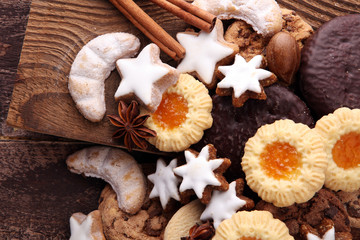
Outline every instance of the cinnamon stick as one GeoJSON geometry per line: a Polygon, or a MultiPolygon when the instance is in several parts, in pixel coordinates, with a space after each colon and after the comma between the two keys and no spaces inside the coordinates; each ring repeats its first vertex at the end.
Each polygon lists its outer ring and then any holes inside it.
{"type": "Polygon", "coordinates": [[[173,38],[162,28],[150,17],[135,3],[131,0],[108,0],[120,11],[141,31],[152,41],[160,47],[165,53],[171,57],[176,60],[182,59],[185,54],[185,49],[173,38]]]}
{"type": "Polygon", "coordinates": [[[187,23],[209,33],[213,29],[216,20],[216,16],[197,7],[183,0],[149,0],[152,2],[167,10],[182,19],[187,23]]]}

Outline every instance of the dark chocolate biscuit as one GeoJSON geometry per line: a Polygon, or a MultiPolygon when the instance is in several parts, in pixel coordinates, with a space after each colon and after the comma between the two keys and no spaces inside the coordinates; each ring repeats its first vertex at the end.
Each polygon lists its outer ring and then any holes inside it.
{"type": "Polygon", "coordinates": [[[348,192],[340,191],[336,193],[336,194],[341,201],[344,205],[349,215],[351,230],[352,236],[353,234],[353,239],[360,239],[360,189],[354,192],[348,192]]]}
{"type": "Polygon", "coordinates": [[[303,48],[300,71],[300,89],[305,101],[314,112],[315,116],[319,118],[327,114],[331,113],[339,107],[360,108],[360,33],[360,14],[354,14],[335,18],[321,26],[315,34],[308,40],[303,48]]]}
{"type": "Polygon", "coordinates": [[[299,99],[296,95],[287,88],[275,83],[274,85],[264,88],[267,98],[266,100],[259,100],[249,99],[241,108],[236,108],[232,106],[231,97],[213,96],[213,107],[212,112],[213,122],[213,126],[209,129],[205,131],[203,139],[197,144],[192,147],[198,151],[207,144],[213,144],[217,150],[217,155],[223,157],[230,158],[232,163],[229,169],[224,174],[229,181],[245,176],[241,169],[241,159],[244,153],[244,147],[247,140],[255,134],[258,128],[265,124],[270,124],[279,119],[291,119],[298,123],[303,123],[313,127],[313,120],[307,107],[303,101],[299,99]]]}
{"type": "Polygon", "coordinates": [[[306,224],[314,228],[318,227],[325,218],[331,219],[334,223],[336,233],[350,233],[350,223],[348,214],[342,203],[332,191],[327,189],[323,188],[310,200],[307,202],[299,204],[295,204],[288,207],[276,207],[272,204],[261,200],[255,207],[256,210],[266,210],[271,212],[274,217],[284,222],[287,226],[291,235],[296,239],[302,239],[300,232],[300,226],[306,224]]]}

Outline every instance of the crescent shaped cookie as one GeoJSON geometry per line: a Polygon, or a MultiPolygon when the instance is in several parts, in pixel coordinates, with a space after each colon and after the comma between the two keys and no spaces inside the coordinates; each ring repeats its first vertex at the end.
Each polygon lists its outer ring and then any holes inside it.
{"type": "Polygon", "coordinates": [[[80,51],[77,55],[72,65],[69,76],[69,81],[68,85],[69,91],[80,113],[87,119],[93,122],[97,122],[101,121],[105,114],[106,109],[105,102],[105,80],[115,68],[115,61],[121,58],[128,58],[133,56],[137,53],[140,46],[140,40],[133,35],[128,33],[119,32],[117,33],[110,33],[99,36],[87,43],[80,51]]]}
{"type": "Polygon", "coordinates": [[[134,158],[122,150],[114,148],[99,146],[95,146],[80,150],[69,156],[66,161],[68,167],[71,172],[79,174],[83,174],[86,176],[100,178],[109,183],[117,194],[119,208],[128,213],[135,214],[141,207],[144,201],[146,193],[146,182],[144,174],[134,158]]]}
{"type": "Polygon", "coordinates": [[[215,15],[220,19],[239,19],[244,21],[251,25],[255,31],[264,36],[271,36],[280,31],[282,27],[282,14],[279,6],[275,0],[259,0],[255,1],[241,0],[195,0],[192,4],[207,11],[215,15]]]}

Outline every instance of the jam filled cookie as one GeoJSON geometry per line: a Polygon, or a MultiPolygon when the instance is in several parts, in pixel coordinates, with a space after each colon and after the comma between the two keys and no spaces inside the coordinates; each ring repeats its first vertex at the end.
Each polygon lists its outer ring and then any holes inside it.
{"type": "Polygon", "coordinates": [[[318,118],[330,113],[341,107],[360,108],[360,76],[359,72],[360,66],[360,14],[346,15],[348,16],[337,17],[322,25],[312,37],[305,45],[302,52],[300,72],[300,89],[308,106],[311,108],[318,118]]]}
{"type": "Polygon", "coordinates": [[[153,130],[157,133],[156,137],[149,138],[148,141],[161,151],[170,152],[177,151],[175,152],[186,150],[190,145],[199,141],[203,135],[203,130],[210,128],[213,121],[211,114],[212,105],[212,101],[207,89],[203,84],[188,74],[181,74],[177,84],[169,88],[164,94],[161,102],[157,110],[152,114],[150,116],[145,123],[145,126],[153,130]]]}
{"type": "Polygon", "coordinates": [[[230,218],[222,222],[216,230],[213,240],[233,240],[237,239],[244,240],[260,239],[273,240],[293,240],[294,238],[289,234],[289,230],[284,223],[277,219],[274,219],[271,213],[266,211],[253,211],[249,212],[245,211],[239,211],[230,218]]]}
{"type": "Polygon", "coordinates": [[[273,123],[276,120],[286,118],[312,126],[313,120],[307,107],[304,102],[299,99],[296,95],[287,88],[277,84],[264,88],[264,90],[267,96],[267,100],[258,100],[250,99],[240,108],[233,108],[231,97],[213,96],[213,106],[212,115],[214,120],[213,125],[210,129],[206,130],[202,139],[199,143],[193,146],[195,150],[200,151],[202,147],[208,144],[213,144],[217,150],[219,156],[223,156],[229,158],[232,163],[225,175],[230,182],[240,177],[244,177],[241,167],[241,159],[243,155],[243,151],[246,141],[255,134],[258,128],[265,124],[273,123]]]}
{"type": "Polygon", "coordinates": [[[329,164],[326,173],[325,186],[336,191],[341,190],[349,192],[355,191],[360,188],[360,109],[355,109],[351,110],[347,108],[339,108],[334,113],[322,117],[316,124],[315,129],[322,137],[325,144],[325,150],[329,164]]]}
{"type": "Polygon", "coordinates": [[[322,188],[325,180],[325,172],[327,165],[327,160],[321,137],[307,126],[300,123],[295,123],[291,120],[278,120],[272,124],[261,126],[253,137],[248,140],[245,146],[245,152],[241,164],[245,173],[247,183],[252,190],[256,192],[264,200],[270,202],[279,207],[289,206],[295,203],[302,203],[307,201],[313,197],[316,192],[322,188]]]}

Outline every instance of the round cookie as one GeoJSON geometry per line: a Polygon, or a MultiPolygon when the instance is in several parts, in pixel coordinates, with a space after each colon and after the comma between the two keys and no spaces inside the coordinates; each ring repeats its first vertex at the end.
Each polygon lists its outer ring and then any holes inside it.
{"type": "Polygon", "coordinates": [[[352,192],[348,192],[340,191],[336,193],[336,194],[340,200],[344,205],[349,215],[350,224],[351,228],[351,232],[353,236],[353,239],[360,239],[360,188],[359,190],[352,192]]]}
{"type": "Polygon", "coordinates": [[[100,209],[103,225],[104,233],[107,240],[123,240],[127,239],[138,240],[160,240],[166,225],[176,210],[175,208],[170,207],[165,211],[163,210],[159,201],[157,200],[147,199],[139,212],[134,215],[129,214],[119,209],[117,201],[116,194],[108,184],[102,191],[99,202],[99,211],[100,209]]]}
{"type": "Polygon", "coordinates": [[[360,14],[355,14],[335,18],[322,25],[309,41],[307,41],[303,49],[302,54],[300,72],[300,89],[305,101],[319,119],[324,115],[331,113],[339,107],[360,108],[360,47],[360,14]]]}
{"type": "Polygon", "coordinates": [[[233,108],[231,101],[231,97],[213,96],[213,108],[212,112],[213,120],[213,126],[209,129],[205,131],[204,136],[200,142],[192,147],[198,151],[207,144],[213,144],[217,150],[218,156],[223,156],[230,159],[232,163],[225,175],[229,181],[245,176],[241,168],[241,159],[244,153],[244,147],[247,140],[255,134],[258,128],[265,124],[269,124],[281,119],[290,119],[297,123],[303,123],[309,126],[313,126],[313,120],[307,107],[296,95],[287,88],[277,84],[264,88],[264,90],[267,96],[267,100],[258,100],[250,99],[240,108],[233,108]]]}
{"type": "Polygon", "coordinates": [[[334,223],[336,233],[350,233],[350,225],[349,216],[339,198],[330,190],[323,188],[311,199],[307,202],[299,204],[295,204],[288,207],[276,207],[272,204],[261,200],[254,208],[258,210],[265,210],[271,212],[274,217],[284,222],[287,226],[291,235],[297,240],[301,240],[300,231],[300,225],[307,224],[314,228],[316,228],[322,221],[325,218],[331,219],[334,223]]]}

